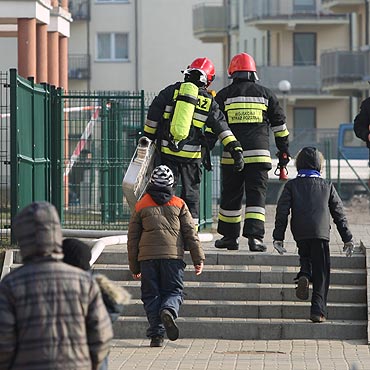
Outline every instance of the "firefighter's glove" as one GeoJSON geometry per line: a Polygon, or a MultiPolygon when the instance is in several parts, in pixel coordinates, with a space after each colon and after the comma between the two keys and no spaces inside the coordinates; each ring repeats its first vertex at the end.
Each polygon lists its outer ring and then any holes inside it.
{"type": "Polygon", "coordinates": [[[244,168],[244,159],[242,150],[234,149],[230,153],[234,161],[234,163],[233,168],[234,172],[241,172],[244,168]]]}
{"type": "Polygon", "coordinates": [[[273,242],[273,246],[276,251],[281,255],[282,255],[288,251],[284,248],[284,242],[282,241],[278,241],[274,240],[273,242]]]}
{"type": "Polygon", "coordinates": [[[351,257],[354,251],[354,243],[352,239],[351,241],[344,243],[343,252],[345,252],[347,257],[351,257]]]}
{"type": "Polygon", "coordinates": [[[279,167],[285,167],[287,166],[289,162],[291,157],[289,152],[287,151],[284,152],[280,151],[277,154],[277,156],[279,160],[279,167]]]}

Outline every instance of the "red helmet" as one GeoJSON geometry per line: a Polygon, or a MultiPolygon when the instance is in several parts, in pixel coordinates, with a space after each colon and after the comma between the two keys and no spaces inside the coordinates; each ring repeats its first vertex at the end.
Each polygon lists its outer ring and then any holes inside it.
{"type": "Polygon", "coordinates": [[[232,59],[229,65],[228,72],[229,76],[232,76],[233,73],[238,72],[256,72],[256,65],[254,60],[253,57],[246,53],[242,53],[235,55],[232,59]]]}
{"type": "Polygon", "coordinates": [[[204,81],[201,77],[201,82],[202,82],[207,86],[209,86],[214,79],[215,77],[215,69],[214,65],[210,59],[203,57],[205,58],[198,58],[193,61],[184,72],[184,74],[188,74],[189,73],[193,70],[197,70],[201,72],[201,73],[204,78],[204,81]]]}

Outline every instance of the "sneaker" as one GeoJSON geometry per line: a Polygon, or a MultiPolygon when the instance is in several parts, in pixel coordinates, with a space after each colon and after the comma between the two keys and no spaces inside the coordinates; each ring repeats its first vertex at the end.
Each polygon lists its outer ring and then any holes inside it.
{"type": "Polygon", "coordinates": [[[310,319],[312,322],[317,323],[325,322],[326,321],[326,317],[324,315],[320,314],[311,314],[310,319]]]}
{"type": "Polygon", "coordinates": [[[164,342],[164,338],[161,336],[151,337],[150,347],[162,347],[164,342]]]}
{"type": "Polygon", "coordinates": [[[166,309],[163,309],[160,315],[161,319],[162,322],[165,328],[168,338],[172,341],[174,341],[178,339],[179,335],[179,330],[170,311],[166,309]]]}
{"type": "Polygon", "coordinates": [[[248,240],[249,250],[255,252],[265,252],[267,249],[266,245],[265,245],[261,239],[256,238],[252,237],[248,237],[248,240]]]}
{"type": "Polygon", "coordinates": [[[300,276],[297,283],[296,293],[296,297],[301,300],[307,300],[309,297],[309,281],[307,277],[305,276],[300,276]]]}
{"type": "Polygon", "coordinates": [[[230,237],[224,236],[224,237],[220,239],[215,241],[215,247],[221,249],[234,250],[238,250],[239,248],[239,243],[237,238],[230,237]]]}

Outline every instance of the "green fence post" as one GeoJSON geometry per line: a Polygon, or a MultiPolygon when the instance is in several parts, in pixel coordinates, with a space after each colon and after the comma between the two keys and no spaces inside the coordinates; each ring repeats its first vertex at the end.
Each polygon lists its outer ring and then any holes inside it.
{"type": "Polygon", "coordinates": [[[101,99],[101,121],[102,125],[101,130],[101,153],[102,157],[101,178],[101,213],[102,223],[109,223],[109,121],[107,111],[108,110],[107,103],[108,103],[106,99],[101,99]]]}
{"type": "MultiPolygon", "coordinates": [[[[51,122],[53,126],[51,129],[50,151],[51,155],[51,200],[57,209],[60,217],[61,223],[64,224],[64,187],[63,185],[64,181],[63,166],[62,161],[64,157],[64,136],[63,113],[64,109],[63,88],[55,88],[55,86],[51,86],[50,92],[51,96],[51,122]]],[[[66,188],[68,189],[68,184],[66,184],[66,188]]]]}
{"type": "Polygon", "coordinates": [[[212,171],[205,171],[204,178],[204,213],[205,227],[212,227],[213,220],[212,207],[212,171]]]}
{"type": "MultiPolygon", "coordinates": [[[[13,220],[18,211],[18,189],[19,185],[18,181],[18,172],[17,168],[18,164],[17,153],[17,130],[18,132],[17,123],[17,69],[10,69],[10,136],[11,140],[10,144],[11,178],[10,182],[11,194],[11,221],[13,220]]],[[[15,244],[16,242],[11,230],[11,244],[15,244]]]]}

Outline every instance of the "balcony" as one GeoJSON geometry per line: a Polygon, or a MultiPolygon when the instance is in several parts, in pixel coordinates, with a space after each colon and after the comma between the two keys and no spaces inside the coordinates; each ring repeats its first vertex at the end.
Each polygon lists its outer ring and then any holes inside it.
{"type": "Polygon", "coordinates": [[[317,94],[321,93],[320,66],[257,66],[257,72],[262,84],[272,90],[277,94],[281,94],[278,88],[278,83],[282,80],[288,80],[291,84],[291,88],[290,95],[299,94],[307,95],[312,94],[317,94]]]}
{"type": "Polygon", "coordinates": [[[322,0],[322,7],[325,9],[329,9],[334,12],[339,13],[348,13],[358,11],[359,8],[365,6],[365,1],[363,0],[322,0]]]}
{"type": "Polygon", "coordinates": [[[69,58],[68,61],[69,65],[68,76],[69,79],[80,80],[89,80],[90,78],[90,56],[86,54],[69,54],[69,58]]]}
{"type": "Polygon", "coordinates": [[[74,21],[85,20],[85,21],[90,20],[90,1],[88,0],[70,0],[69,3],[69,11],[72,15],[72,17],[74,21]]]}
{"type": "Polygon", "coordinates": [[[370,50],[362,51],[349,51],[338,50],[334,51],[328,51],[321,54],[321,77],[323,89],[332,91],[337,90],[341,91],[348,90],[366,90],[370,87],[366,82],[370,77],[370,50]]]}
{"type": "Polygon", "coordinates": [[[342,15],[330,13],[318,7],[315,0],[311,4],[301,5],[297,5],[294,0],[276,0],[272,1],[268,0],[260,0],[257,2],[254,0],[245,0],[244,13],[244,21],[249,25],[265,30],[274,27],[283,27],[291,29],[298,25],[321,26],[328,26],[341,24],[350,22],[347,14],[342,15]]]}
{"type": "Polygon", "coordinates": [[[226,8],[221,5],[200,4],[193,7],[193,35],[197,38],[203,42],[214,43],[218,43],[223,42],[227,34],[227,13],[226,8]]]}

